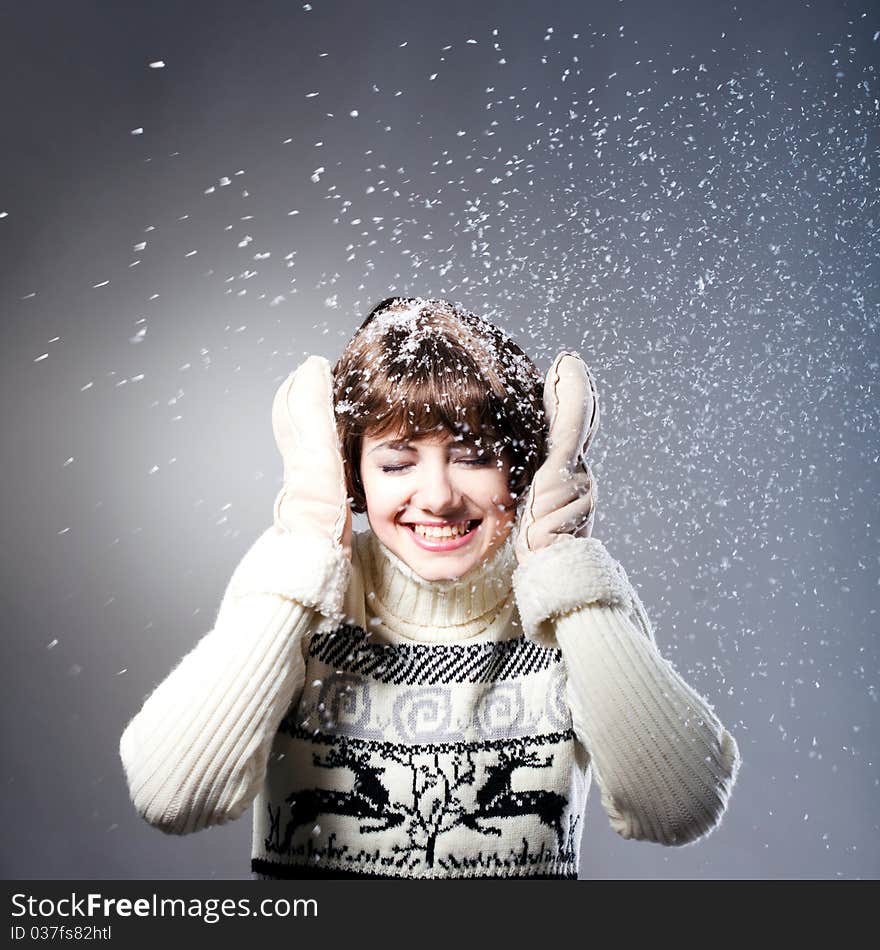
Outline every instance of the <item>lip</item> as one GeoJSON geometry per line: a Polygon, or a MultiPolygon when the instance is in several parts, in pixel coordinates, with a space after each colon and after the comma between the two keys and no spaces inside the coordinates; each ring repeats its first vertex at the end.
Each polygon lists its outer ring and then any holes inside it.
{"type": "MultiPolygon", "coordinates": [[[[414,529],[415,522],[402,524],[406,532],[421,549],[433,552],[442,552],[455,550],[466,546],[474,539],[482,524],[482,520],[468,519],[476,521],[475,526],[463,536],[452,538],[426,538],[417,534],[414,529]]],[[[420,524],[442,526],[448,522],[416,522],[420,524]]]]}

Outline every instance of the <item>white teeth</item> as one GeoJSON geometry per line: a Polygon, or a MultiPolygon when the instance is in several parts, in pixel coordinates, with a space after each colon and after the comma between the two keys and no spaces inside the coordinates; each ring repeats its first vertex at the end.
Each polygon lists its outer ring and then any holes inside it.
{"type": "Polygon", "coordinates": [[[443,538],[458,537],[466,533],[470,522],[461,522],[450,525],[436,526],[415,524],[414,523],[413,528],[415,532],[424,537],[435,538],[443,538]]]}

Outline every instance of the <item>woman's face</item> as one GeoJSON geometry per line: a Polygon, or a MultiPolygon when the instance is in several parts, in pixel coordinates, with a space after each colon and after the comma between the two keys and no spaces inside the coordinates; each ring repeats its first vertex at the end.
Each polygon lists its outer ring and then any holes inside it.
{"type": "Polygon", "coordinates": [[[497,457],[475,439],[465,441],[447,432],[403,440],[392,436],[363,437],[360,470],[370,526],[380,541],[425,580],[457,579],[490,556],[509,535],[515,516],[515,503],[508,486],[509,464],[505,456],[497,457]]]}

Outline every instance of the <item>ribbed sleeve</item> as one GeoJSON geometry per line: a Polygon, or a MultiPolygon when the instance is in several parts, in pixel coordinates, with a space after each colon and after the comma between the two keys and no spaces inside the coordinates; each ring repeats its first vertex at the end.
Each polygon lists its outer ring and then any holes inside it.
{"type": "Polygon", "coordinates": [[[335,619],[351,574],[351,564],[337,545],[305,545],[292,535],[270,528],[252,545],[232,575],[213,627],[151,694],[122,734],[119,749],[132,801],[144,820],[168,833],[186,834],[239,818],[259,792],[265,777],[269,753],[281,719],[302,691],[304,674],[303,637],[312,629],[335,619]]]}
{"type": "Polygon", "coordinates": [[[225,600],[215,626],[152,693],[121,736],[120,753],[134,807],[147,822],[168,833],[186,834],[239,818],[253,800],[264,781],[269,751],[282,716],[302,690],[304,671],[301,638],[318,616],[313,610],[274,594],[255,594],[225,600]]]}
{"type": "Polygon", "coordinates": [[[661,656],[652,638],[636,626],[627,608],[592,603],[555,620],[556,639],[564,657],[568,677],[567,694],[575,732],[591,756],[602,804],[613,829],[623,837],[669,845],[686,845],[708,834],[722,820],[740,765],[738,746],[707,704],[661,656]]]}

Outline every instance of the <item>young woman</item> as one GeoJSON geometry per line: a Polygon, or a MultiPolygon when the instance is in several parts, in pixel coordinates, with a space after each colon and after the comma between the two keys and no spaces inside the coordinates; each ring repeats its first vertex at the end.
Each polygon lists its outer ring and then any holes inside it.
{"type": "Polygon", "coordinates": [[[739,767],[738,746],[708,706],[660,655],[644,608],[623,569],[591,534],[596,493],[585,455],[598,425],[598,408],[591,376],[576,354],[560,353],[544,381],[520,348],[497,327],[444,301],[392,298],[375,307],[335,366],[311,356],[280,386],[273,408],[273,426],[285,469],[272,525],[249,550],[229,581],[214,627],[155,690],[122,735],[120,751],[133,803],[148,823],[179,835],[236,819],[254,802],[252,870],[258,877],[390,877],[401,878],[576,877],[584,808],[593,775],[611,825],[622,837],[680,846],[706,836],[722,820],[739,767]],[[352,535],[352,510],[368,514],[369,530],[352,535]]]}

